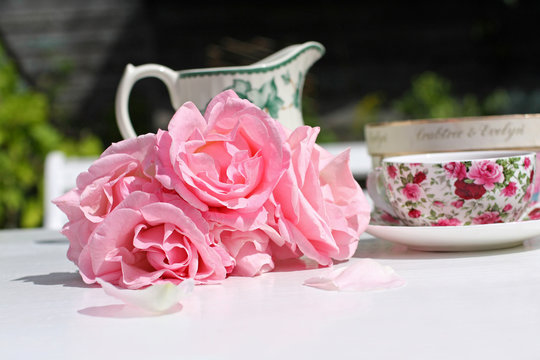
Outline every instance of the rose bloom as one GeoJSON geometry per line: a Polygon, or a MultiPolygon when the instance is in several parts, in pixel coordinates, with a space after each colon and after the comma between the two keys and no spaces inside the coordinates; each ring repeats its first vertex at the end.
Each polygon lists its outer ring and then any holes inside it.
{"type": "Polygon", "coordinates": [[[417,172],[419,173],[416,173],[413,179],[413,183],[418,184],[419,184],[426,179],[426,175],[422,172],[417,172]]]}
{"type": "Polygon", "coordinates": [[[158,160],[156,170],[156,177],[165,188],[174,190],[183,198],[201,211],[206,211],[211,207],[224,207],[244,212],[248,212],[262,208],[276,184],[288,167],[290,158],[290,154],[285,142],[285,135],[282,127],[266,113],[247,100],[240,99],[231,89],[219,94],[211,100],[203,117],[194,104],[189,102],[183,105],[176,113],[169,124],[168,131],[158,131],[157,138],[158,160]]]}
{"type": "Polygon", "coordinates": [[[383,212],[381,215],[381,220],[383,220],[385,222],[393,224],[400,224],[401,222],[400,220],[394,217],[388,213],[387,212],[383,212]]]}
{"type": "Polygon", "coordinates": [[[540,218],[540,208],[536,208],[529,212],[528,217],[532,220],[539,220],[540,218]]]}
{"type": "Polygon", "coordinates": [[[394,179],[397,175],[397,171],[395,166],[391,165],[387,167],[387,172],[390,177],[390,178],[394,179]]]}
{"type": "Polygon", "coordinates": [[[113,144],[103,152],[99,159],[92,164],[87,171],[83,172],[77,177],[76,188],[52,201],[67,215],[68,221],[64,226],[61,232],[69,239],[70,243],[67,255],[70,260],[76,263],[81,251],[87,244],[89,236],[99,223],[101,223],[108,214],[131,193],[152,185],[155,181],[145,173],[152,172],[155,156],[155,135],[149,134],[113,144]]]}
{"type": "Polygon", "coordinates": [[[412,218],[417,218],[421,216],[421,211],[417,209],[412,209],[408,212],[408,216],[412,218]]]}
{"type": "Polygon", "coordinates": [[[529,158],[527,157],[525,157],[524,161],[524,165],[525,169],[529,169],[528,168],[531,164],[531,162],[529,158]]]}
{"type": "Polygon", "coordinates": [[[433,204],[434,206],[439,207],[439,208],[444,207],[444,203],[440,201],[434,201],[433,204]]]}
{"type": "Polygon", "coordinates": [[[462,200],[456,200],[458,201],[451,202],[451,205],[458,209],[462,207],[464,203],[464,201],[462,200]]]}
{"type": "Polygon", "coordinates": [[[422,197],[423,193],[423,192],[419,185],[412,183],[408,183],[410,184],[406,184],[404,188],[403,187],[402,192],[406,197],[406,198],[410,200],[417,201],[422,197]]]}
{"type": "Polygon", "coordinates": [[[503,211],[506,212],[510,211],[513,207],[511,204],[508,204],[504,206],[503,211]]]}
{"type": "Polygon", "coordinates": [[[456,178],[459,180],[466,178],[466,167],[463,163],[459,162],[451,162],[449,163],[448,163],[443,166],[447,173],[451,178],[456,178]]]}
{"type": "Polygon", "coordinates": [[[486,212],[474,218],[473,219],[473,223],[476,224],[485,224],[498,223],[502,223],[502,219],[500,218],[500,214],[497,212],[486,212]]]}
{"type": "Polygon", "coordinates": [[[273,270],[275,265],[272,255],[272,240],[265,232],[260,229],[249,231],[240,231],[233,228],[227,229],[222,227],[213,231],[214,238],[220,243],[235,260],[235,267],[230,275],[253,277],[273,270]]]}
{"type": "Polygon", "coordinates": [[[517,186],[515,182],[511,182],[503,189],[501,190],[502,194],[508,197],[514,196],[516,194],[517,190],[517,186]]]}
{"type": "Polygon", "coordinates": [[[454,183],[455,189],[455,194],[461,198],[465,200],[474,199],[479,199],[485,194],[486,190],[484,186],[480,185],[466,183],[464,180],[459,180],[454,183]]]}
{"type": "Polygon", "coordinates": [[[437,222],[432,224],[432,226],[457,226],[461,225],[461,222],[457,219],[453,218],[449,219],[443,218],[442,219],[438,219],[438,221],[437,222]]]}
{"type": "Polygon", "coordinates": [[[368,225],[370,217],[370,206],[360,187],[352,175],[349,166],[349,150],[334,156],[314,142],[320,129],[303,126],[294,130],[287,139],[292,154],[290,166],[278,183],[265,207],[269,214],[267,223],[280,235],[276,243],[277,250],[285,254],[302,254],[322,265],[332,265],[332,259],[343,260],[350,258],[356,249],[359,237],[368,225]]]}
{"type": "Polygon", "coordinates": [[[495,183],[499,183],[504,181],[503,167],[495,162],[490,160],[481,160],[483,161],[474,162],[471,166],[468,173],[468,177],[474,180],[474,183],[478,185],[482,185],[488,190],[492,190],[495,183]]]}
{"type": "Polygon", "coordinates": [[[296,258],[302,254],[285,251],[280,251],[279,246],[283,245],[285,242],[275,230],[268,225],[268,220],[271,216],[265,208],[249,213],[241,213],[226,208],[222,208],[216,211],[207,212],[203,214],[210,225],[210,235],[213,242],[222,245],[235,260],[235,267],[230,275],[245,276],[256,276],[274,269],[274,260],[284,258],[296,258]]]}
{"type": "Polygon", "coordinates": [[[89,236],[88,243],[82,250],[77,262],[82,278],[87,283],[95,283],[97,278],[121,287],[136,289],[164,281],[175,283],[179,283],[186,279],[194,279],[197,284],[215,283],[225,279],[226,275],[231,272],[234,266],[234,259],[220,246],[213,243],[209,237],[209,226],[199,211],[174,194],[154,194],[138,191],[131,194],[104,219],[89,236]]]}

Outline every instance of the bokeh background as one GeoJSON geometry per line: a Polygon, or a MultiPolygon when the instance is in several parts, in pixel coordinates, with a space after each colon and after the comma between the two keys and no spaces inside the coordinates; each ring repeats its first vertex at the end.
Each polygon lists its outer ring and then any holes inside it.
{"type": "MultiPolygon", "coordinates": [[[[121,140],[114,116],[114,99],[117,86],[126,64],[158,63],[177,70],[193,68],[250,64],[288,45],[312,40],[322,42],[327,52],[308,72],[303,94],[303,111],[306,124],[322,127],[319,141],[362,141],[364,125],[371,122],[440,117],[540,112],[540,54],[538,21],[540,2],[516,0],[462,1],[385,1],[282,3],[153,1],[147,0],[0,0],[0,201],[0,227],[33,227],[42,224],[43,162],[49,151],[60,150],[70,156],[97,155],[111,143],[121,140]]],[[[137,83],[131,95],[130,108],[136,132],[143,133],[164,128],[173,113],[164,84],[148,78],[137,83]]]]}

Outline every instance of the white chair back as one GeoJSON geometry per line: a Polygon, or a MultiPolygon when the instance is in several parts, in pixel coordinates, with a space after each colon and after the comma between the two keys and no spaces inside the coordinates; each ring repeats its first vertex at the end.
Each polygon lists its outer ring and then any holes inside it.
{"type": "Polygon", "coordinates": [[[67,216],[52,203],[52,200],[62,195],[76,186],[76,178],[81,172],[86,171],[89,167],[98,157],[66,157],[65,154],[59,151],[55,151],[48,154],[45,161],[44,182],[44,228],[51,229],[61,229],[63,225],[67,222],[67,216]]]}

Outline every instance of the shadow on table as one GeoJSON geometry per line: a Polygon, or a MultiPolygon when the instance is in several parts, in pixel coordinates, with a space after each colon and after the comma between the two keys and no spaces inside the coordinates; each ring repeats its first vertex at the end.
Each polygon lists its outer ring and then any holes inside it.
{"type": "Polygon", "coordinates": [[[39,275],[31,275],[12,280],[13,281],[17,281],[28,282],[32,283],[36,285],[60,285],[66,287],[88,288],[99,287],[95,285],[90,285],[83,282],[80,276],[77,272],[52,272],[54,273],[39,275]]]}
{"type": "Polygon", "coordinates": [[[415,250],[403,245],[384,240],[373,238],[368,239],[361,239],[358,244],[358,247],[353,257],[358,258],[389,259],[440,259],[463,258],[507,255],[531,251],[540,251],[540,238],[526,240],[522,245],[494,250],[472,251],[425,251],[415,250]]]}
{"type": "Polygon", "coordinates": [[[69,244],[69,240],[65,238],[61,238],[55,239],[57,238],[50,238],[52,239],[35,240],[34,242],[39,245],[44,245],[65,244],[69,244]]]}
{"type": "Polygon", "coordinates": [[[167,315],[179,312],[182,310],[182,304],[177,304],[165,312],[157,313],[149,312],[131,305],[121,304],[110,304],[112,305],[96,306],[89,307],[76,311],[80,314],[93,317],[110,318],[132,318],[157,317],[167,315]]]}

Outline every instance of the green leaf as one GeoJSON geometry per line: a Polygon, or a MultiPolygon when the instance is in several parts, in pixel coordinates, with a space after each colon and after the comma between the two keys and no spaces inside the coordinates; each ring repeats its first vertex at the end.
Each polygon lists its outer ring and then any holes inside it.
{"type": "Polygon", "coordinates": [[[407,181],[408,183],[412,183],[414,179],[412,174],[410,172],[407,176],[407,181]]]}
{"type": "Polygon", "coordinates": [[[281,75],[283,81],[288,84],[289,83],[291,82],[291,78],[289,72],[287,71],[286,73],[281,75]]]}
{"type": "Polygon", "coordinates": [[[240,97],[246,99],[247,97],[248,92],[251,91],[252,87],[250,82],[240,79],[235,79],[233,80],[233,84],[231,87],[238,95],[240,97]]]}
{"type": "Polygon", "coordinates": [[[401,182],[404,186],[408,183],[406,178],[402,176],[400,176],[400,178],[401,182]]]}

